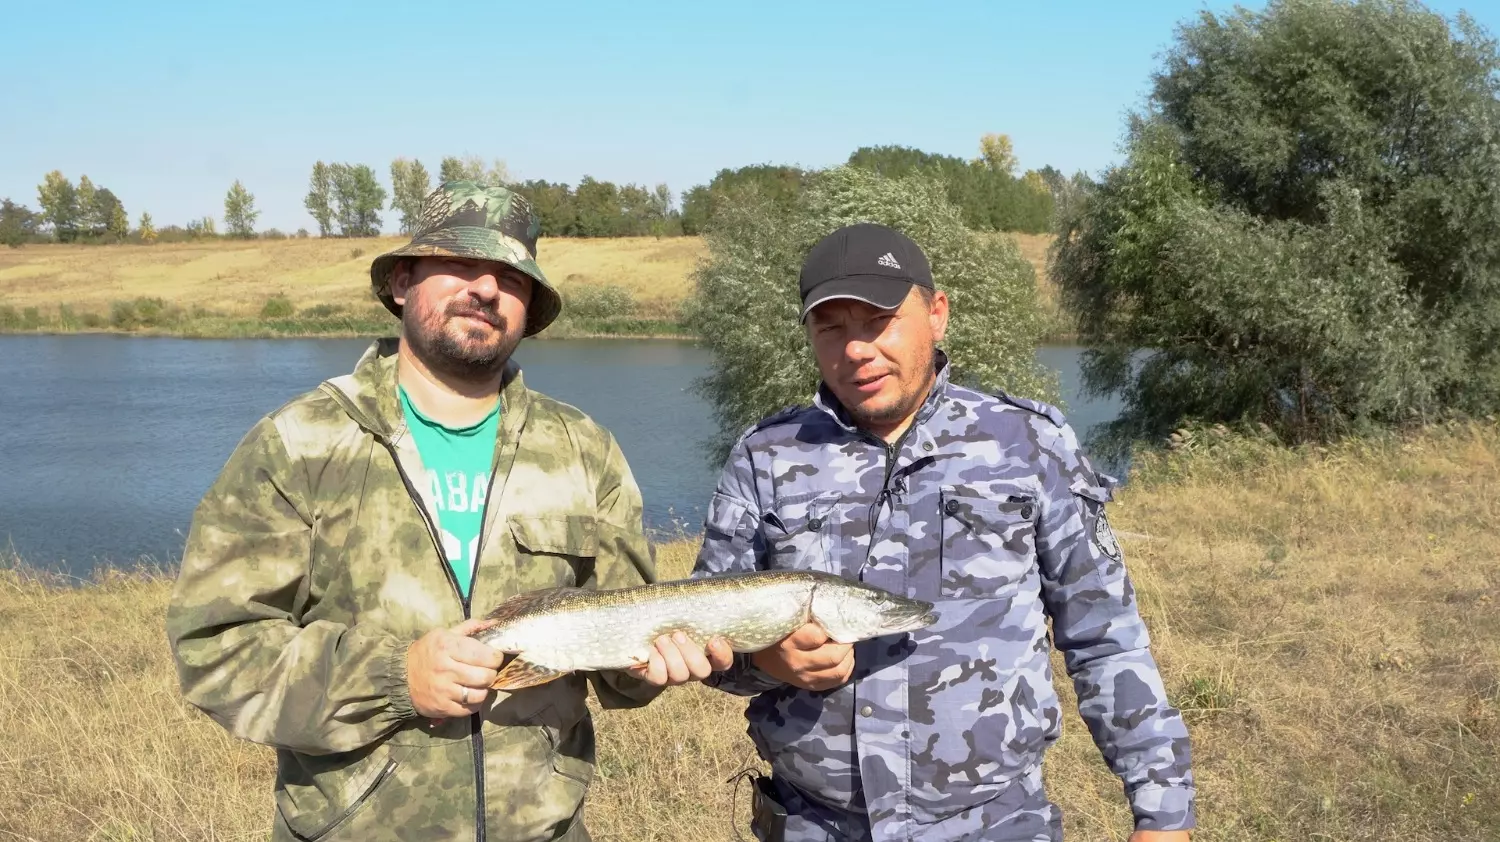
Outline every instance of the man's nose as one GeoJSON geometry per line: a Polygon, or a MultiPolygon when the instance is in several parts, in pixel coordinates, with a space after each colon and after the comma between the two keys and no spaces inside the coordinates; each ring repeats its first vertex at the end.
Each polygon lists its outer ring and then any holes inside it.
{"type": "Polygon", "coordinates": [[[845,350],[846,357],[852,362],[862,363],[873,359],[875,355],[874,343],[861,339],[855,339],[846,343],[845,350]]]}
{"type": "Polygon", "coordinates": [[[484,301],[493,301],[498,297],[499,287],[497,275],[491,272],[486,272],[469,279],[467,289],[470,294],[484,301]]]}

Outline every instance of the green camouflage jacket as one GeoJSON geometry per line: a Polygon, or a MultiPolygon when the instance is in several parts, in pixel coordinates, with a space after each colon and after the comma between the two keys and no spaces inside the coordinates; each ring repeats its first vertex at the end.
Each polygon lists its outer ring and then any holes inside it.
{"type": "Polygon", "coordinates": [[[432,628],[451,627],[517,593],[554,586],[618,588],[654,581],[637,485],[612,435],[576,409],[527,389],[513,362],[502,391],[502,414],[470,607],[461,597],[430,526],[435,508],[413,477],[425,476],[397,400],[395,340],[381,340],[365,354],[352,374],[332,379],[261,420],[240,443],[195,513],[167,618],[167,630],[185,697],[237,737],[276,747],[278,764],[273,840],[585,840],[581,806],[593,773],[594,731],[584,700],[590,682],[604,707],[634,707],[648,702],[660,691],[623,673],[578,674],[511,694],[496,691],[482,714],[436,724],[414,713],[405,678],[405,653],[410,643],[432,628]]]}

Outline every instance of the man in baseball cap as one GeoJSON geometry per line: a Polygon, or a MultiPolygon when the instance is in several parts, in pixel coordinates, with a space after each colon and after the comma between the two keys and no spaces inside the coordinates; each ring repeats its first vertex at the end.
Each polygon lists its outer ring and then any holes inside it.
{"type": "Polygon", "coordinates": [[[801,314],[804,324],[810,311],[826,301],[844,299],[859,301],[884,310],[898,309],[914,286],[923,288],[928,299],[935,288],[927,258],[915,242],[894,229],[871,223],[862,223],[841,228],[821,240],[806,256],[800,278],[800,291],[803,304],[801,314]]]}
{"type": "Polygon", "coordinates": [[[1121,779],[1136,822],[1131,842],[1185,842],[1194,823],[1194,791],[1187,730],[1166,695],[1105,508],[1113,481],[1094,470],[1060,411],[1014,395],[981,393],[957,384],[940,344],[948,328],[949,300],[934,284],[927,258],[910,238],[886,226],[860,223],[835,230],[809,251],[800,276],[801,320],[822,379],[812,406],[781,411],[748,430],[735,445],[711,499],[694,577],[769,569],[816,569],[854,578],[904,596],[934,602],[939,620],[927,629],[852,645],[833,642],[816,622],[806,624],[777,645],[736,660],[706,683],[751,699],[746,711],[750,734],[773,774],[756,782],[751,827],[762,842],[915,839],[927,841],[1062,842],[1062,815],[1042,786],[1042,754],[1059,735],[1062,712],[1051,682],[1048,621],[1077,689],[1080,713],[1111,768],[1121,779]]]}

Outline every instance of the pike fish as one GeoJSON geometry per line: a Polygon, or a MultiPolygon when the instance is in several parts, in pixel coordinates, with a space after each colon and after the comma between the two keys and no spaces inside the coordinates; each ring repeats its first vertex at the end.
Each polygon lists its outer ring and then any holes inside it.
{"type": "Polygon", "coordinates": [[[514,657],[499,673],[491,687],[508,691],[544,684],[574,671],[621,669],[647,662],[657,637],[679,631],[701,646],[715,636],[724,638],[736,652],[749,653],[770,647],[810,620],[819,624],[834,642],[847,643],[924,628],[937,620],[931,603],[897,596],[882,589],[828,573],[813,571],[759,571],[700,579],[687,579],[605,591],[564,587],[527,592],[504,601],[483,618],[495,623],[470,635],[476,639],[514,657]]]}

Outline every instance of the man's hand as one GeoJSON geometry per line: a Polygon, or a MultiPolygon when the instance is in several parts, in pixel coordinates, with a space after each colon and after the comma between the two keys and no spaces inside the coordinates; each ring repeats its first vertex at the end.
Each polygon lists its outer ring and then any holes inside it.
{"type": "Polygon", "coordinates": [[[1172,831],[1144,830],[1136,830],[1129,838],[1128,842],[1189,842],[1190,838],[1189,831],[1184,830],[1172,831]]]}
{"type": "Polygon", "coordinates": [[[854,669],[853,644],[841,644],[830,641],[825,630],[816,622],[808,622],[774,646],[751,655],[751,662],[762,671],[783,682],[809,690],[820,691],[840,686],[848,681],[854,669]]]}
{"type": "Polygon", "coordinates": [[[627,672],[653,685],[660,686],[675,686],[704,679],[713,671],[720,671],[729,667],[733,660],[733,650],[723,638],[712,638],[706,647],[698,647],[681,631],[669,636],[664,635],[656,640],[647,663],[628,668],[627,672]]]}
{"type": "Polygon", "coordinates": [[[407,679],[414,708],[419,715],[435,719],[464,717],[479,711],[490,691],[505,654],[467,636],[494,623],[490,621],[472,619],[450,629],[433,629],[408,647],[406,661],[407,679]]]}

